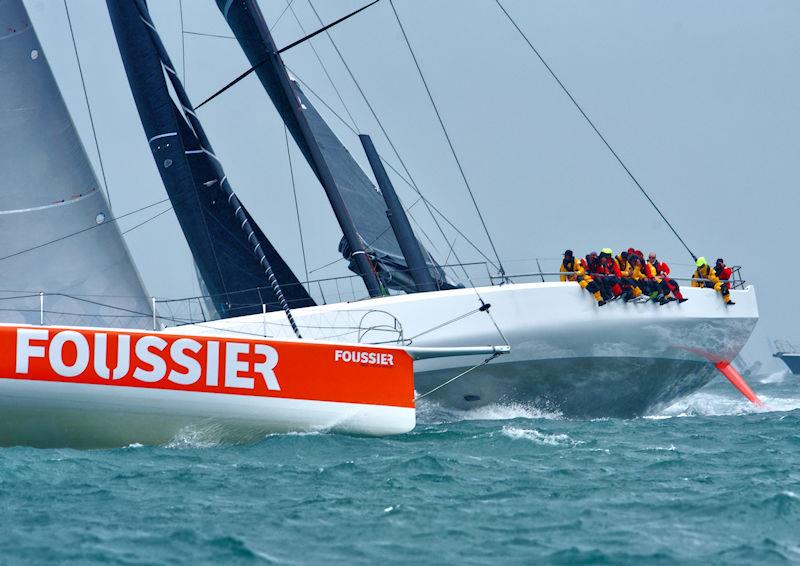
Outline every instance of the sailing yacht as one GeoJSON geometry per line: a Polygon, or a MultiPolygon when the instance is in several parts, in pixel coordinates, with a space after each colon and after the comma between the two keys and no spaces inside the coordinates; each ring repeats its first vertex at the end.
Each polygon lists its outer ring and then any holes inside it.
{"type": "MultiPolygon", "coordinates": [[[[245,335],[204,328],[202,336],[187,326],[174,333],[159,327],[149,298],[79,138],[22,0],[0,0],[0,166],[5,173],[0,184],[4,197],[0,218],[3,268],[0,272],[0,413],[0,445],[98,447],[167,442],[182,434],[200,434],[220,441],[257,439],[270,432],[329,430],[374,435],[406,433],[416,426],[413,363],[426,358],[468,354],[501,355],[508,347],[424,348],[403,344],[372,346],[329,340],[298,339],[299,330],[289,341],[265,334],[245,335]]],[[[301,285],[281,289],[292,276],[225,181],[200,126],[177,118],[171,100],[149,97],[140,102],[170,102],[166,105],[141,106],[145,128],[175,127],[151,141],[203,279],[210,289],[230,289],[232,296],[216,306],[229,315],[252,311],[252,301],[281,307],[284,319],[295,326],[288,303],[310,306],[314,304],[301,285]]],[[[165,87],[160,62],[142,53],[143,77],[165,87]]],[[[115,2],[140,23],[144,2],[115,2]]]]}
{"type": "Polygon", "coordinates": [[[792,373],[796,375],[800,374],[800,351],[796,346],[785,340],[777,340],[774,344],[775,351],[772,356],[783,361],[792,373]]]}
{"type": "MultiPolygon", "coordinates": [[[[450,278],[416,236],[369,136],[360,137],[378,187],[370,180],[289,73],[255,0],[217,0],[218,6],[289,132],[319,181],[344,236],[337,246],[351,270],[362,280],[367,298],[319,305],[310,294],[307,282],[300,281],[234,191],[161,42],[144,0],[108,1],[108,8],[125,70],[148,143],[168,196],[190,248],[203,291],[203,322],[174,320],[164,335],[168,340],[272,340],[286,343],[316,341],[366,348],[428,349],[415,364],[414,384],[420,396],[462,410],[496,402],[530,403],[577,416],[629,416],[647,413],[701,388],[715,376],[715,367],[733,360],[747,341],[759,317],[753,286],[732,289],[735,307],[728,309],[711,289],[685,289],[688,303],[666,305],[613,303],[601,309],[575,282],[520,283],[501,273],[496,285],[476,286],[450,278]]],[[[0,109],[5,133],[0,138],[0,161],[13,178],[2,184],[6,195],[0,225],[5,246],[2,297],[8,323],[45,326],[79,344],[77,327],[88,327],[92,340],[101,340],[99,328],[146,329],[157,317],[84,151],[20,0],[2,0],[3,33],[0,37],[0,71],[11,80],[0,81],[0,109]],[[33,156],[46,156],[34,167],[19,167],[33,156]]],[[[33,394],[39,385],[2,377],[6,393],[2,398],[9,407],[23,400],[41,405],[55,399],[72,404],[72,398],[33,394]],[[21,383],[30,388],[8,396],[21,383]]],[[[176,405],[133,393],[133,410],[143,423],[153,406],[168,411],[176,405]]],[[[302,415],[329,423],[359,412],[349,405],[326,415],[311,411],[302,415]]],[[[305,379],[330,379],[330,375],[311,373],[305,379]]],[[[394,431],[414,422],[404,416],[394,431]]],[[[270,418],[268,402],[257,418],[270,418]]]]}
{"type": "Polygon", "coordinates": [[[506,344],[512,351],[501,359],[473,355],[420,361],[415,374],[416,391],[432,400],[461,410],[497,402],[532,403],[576,416],[636,416],[656,410],[705,386],[716,374],[715,365],[732,361],[748,340],[759,317],[754,287],[743,285],[731,292],[736,305],[727,309],[713,290],[686,288],[687,303],[666,305],[613,303],[601,309],[575,282],[518,283],[502,272],[495,285],[474,286],[450,279],[416,236],[369,136],[360,137],[377,184],[377,188],[324,120],[285,65],[256,0],[215,0],[282,121],[319,181],[343,233],[338,251],[363,282],[368,299],[318,305],[290,268],[234,194],[142,0],[118,2],[107,2],[123,63],[152,153],[189,245],[204,286],[208,321],[171,327],[172,333],[266,335],[288,339],[333,339],[365,344],[395,344],[432,347],[448,345],[506,344]],[[244,220],[256,233],[266,260],[273,268],[269,284],[264,280],[262,263],[254,253],[244,220]]]}

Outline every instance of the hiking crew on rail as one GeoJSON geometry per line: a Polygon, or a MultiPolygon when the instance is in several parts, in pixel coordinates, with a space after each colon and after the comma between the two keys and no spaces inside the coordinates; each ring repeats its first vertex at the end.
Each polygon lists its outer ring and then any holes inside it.
{"type": "MultiPolygon", "coordinates": [[[[572,250],[566,250],[559,269],[561,281],[574,281],[593,295],[599,307],[613,300],[621,299],[625,302],[656,302],[662,305],[675,301],[682,303],[688,300],[682,295],[679,283],[670,277],[670,268],[667,263],[658,260],[656,253],[651,252],[646,260],[642,252],[631,247],[614,257],[611,248],[602,248],[599,254],[592,252],[579,260],[575,258],[572,250]]],[[[713,288],[722,295],[724,302],[727,306],[735,304],[730,297],[730,280],[732,276],[732,269],[726,266],[723,259],[719,259],[713,268],[709,266],[704,257],[696,259],[696,270],[693,274],[691,285],[695,287],[713,288]]]]}

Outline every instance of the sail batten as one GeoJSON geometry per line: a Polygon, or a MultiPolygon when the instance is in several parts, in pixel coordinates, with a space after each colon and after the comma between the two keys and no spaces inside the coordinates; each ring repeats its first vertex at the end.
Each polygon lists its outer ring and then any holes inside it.
{"type": "MultiPolygon", "coordinates": [[[[384,287],[413,292],[418,290],[410,273],[404,255],[387,217],[386,205],[380,193],[316,109],[284,65],[256,2],[252,0],[216,0],[219,7],[278,112],[301,151],[325,190],[344,233],[338,249],[350,262],[350,269],[363,277],[369,287],[368,271],[375,271],[384,287]],[[366,255],[370,259],[369,266],[364,269],[363,262],[366,255]],[[348,233],[350,222],[357,234],[348,233]]],[[[438,289],[450,287],[442,270],[425,250],[424,255],[438,289]]]]}
{"type": "Polygon", "coordinates": [[[108,0],[108,7],[120,52],[148,143],[205,288],[208,292],[217,315],[227,317],[261,312],[263,303],[269,311],[296,307],[313,306],[314,302],[297,278],[232,191],[229,181],[196,115],[153,24],[143,0],[124,2],[108,0]]]}

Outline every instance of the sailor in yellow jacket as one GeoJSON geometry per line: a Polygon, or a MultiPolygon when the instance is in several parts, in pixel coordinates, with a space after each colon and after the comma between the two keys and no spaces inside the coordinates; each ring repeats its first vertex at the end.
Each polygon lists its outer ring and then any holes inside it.
{"type": "Polygon", "coordinates": [[[692,287],[711,288],[722,294],[726,306],[731,306],[735,304],[731,299],[729,290],[727,285],[723,285],[722,281],[718,278],[714,269],[710,267],[704,257],[699,257],[696,261],[697,268],[693,274],[691,283],[692,287]]]}
{"type": "Polygon", "coordinates": [[[567,249],[564,253],[564,259],[563,259],[559,269],[560,274],[560,281],[564,282],[569,281],[577,281],[580,269],[580,265],[574,256],[572,250],[567,249]]]}

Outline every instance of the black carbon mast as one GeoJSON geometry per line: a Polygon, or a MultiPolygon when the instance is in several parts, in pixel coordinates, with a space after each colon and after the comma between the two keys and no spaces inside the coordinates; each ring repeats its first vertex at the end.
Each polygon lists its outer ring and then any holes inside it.
{"type": "Polygon", "coordinates": [[[197,117],[151,20],[144,0],[107,0],[114,31],[134,98],[153,156],[190,249],[202,281],[209,293],[216,311],[223,318],[261,312],[263,304],[269,311],[284,310],[297,336],[299,333],[289,309],[315,305],[303,286],[260,229],[234,193],[197,117]]]}
{"type": "MultiPolygon", "coordinates": [[[[362,276],[371,296],[381,295],[381,286],[412,292],[420,290],[411,275],[411,271],[397,238],[386,216],[386,206],[381,195],[288,72],[257,3],[253,0],[216,0],[217,4],[281,117],[324,189],[344,235],[338,250],[350,261],[350,269],[362,276]]],[[[451,287],[442,270],[417,241],[434,282],[434,289],[451,287]]]]}
{"type": "Polygon", "coordinates": [[[418,292],[434,291],[438,290],[435,280],[431,274],[421,246],[415,236],[405,211],[387,174],[379,156],[369,135],[361,134],[359,137],[387,207],[386,215],[399,244],[418,292]]]}

